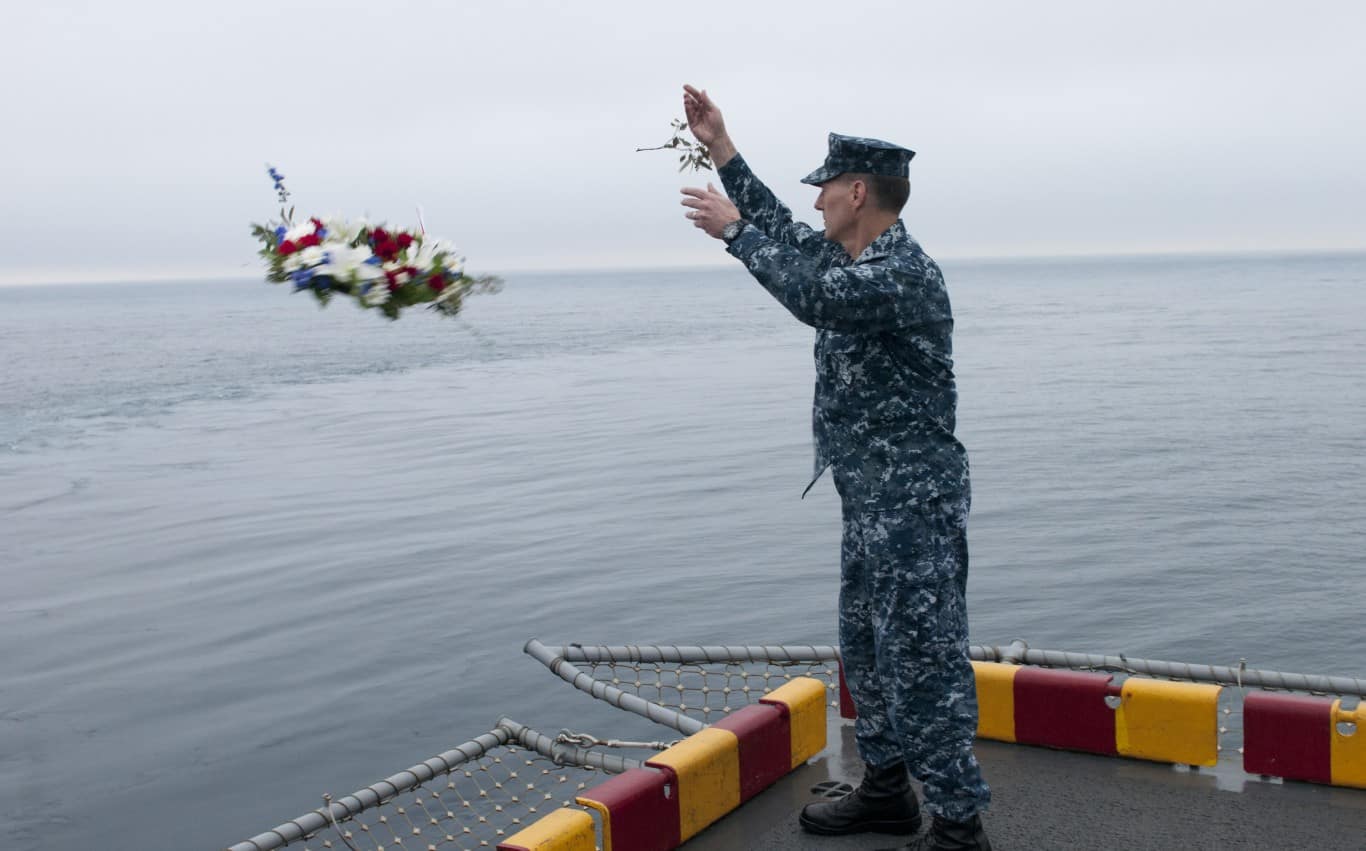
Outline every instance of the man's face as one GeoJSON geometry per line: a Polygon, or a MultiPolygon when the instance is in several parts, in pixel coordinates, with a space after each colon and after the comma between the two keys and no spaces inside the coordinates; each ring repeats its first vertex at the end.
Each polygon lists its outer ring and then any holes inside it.
{"type": "Polygon", "coordinates": [[[847,174],[838,176],[819,185],[820,191],[814,205],[823,215],[826,238],[840,243],[844,237],[852,233],[855,219],[855,208],[853,202],[853,179],[847,174]]]}

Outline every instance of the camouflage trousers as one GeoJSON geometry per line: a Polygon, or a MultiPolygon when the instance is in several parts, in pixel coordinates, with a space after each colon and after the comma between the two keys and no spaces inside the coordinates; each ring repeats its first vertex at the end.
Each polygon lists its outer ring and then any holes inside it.
{"type": "Polygon", "coordinates": [[[857,710],[856,739],[862,759],[878,767],[903,758],[914,777],[922,782],[927,810],[949,820],[965,820],[988,805],[991,795],[973,751],[978,711],[974,677],[969,658],[965,592],[968,566],[966,534],[967,499],[883,510],[848,504],[844,507],[839,634],[847,684],[857,710]]]}

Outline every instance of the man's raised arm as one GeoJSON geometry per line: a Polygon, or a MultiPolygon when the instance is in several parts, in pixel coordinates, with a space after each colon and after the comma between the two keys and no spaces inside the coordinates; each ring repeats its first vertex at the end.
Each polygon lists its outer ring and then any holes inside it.
{"type": "Polygon", "coordinates": [[[683,102],[689,128],[697,140],[707,147],[727,193],[743,217],[771,239],[793,246],[804,252],[820,252],[827,247],[822,235],[807,225],[794,221],[790,209],[780,202],[767,186],[756,177],[739,154],[725,127],[721,112],[704,90],[685,84],[683,102]]]}
{"type": "Polygon", "coordinates": [[[690,130],[699,142],[707,147],[713,163],[719,168],[725,165],[736,155],[737,151],[726,130],[721,112],[704,91],[685,84],[683,101],[685,114],[690,130]]]}

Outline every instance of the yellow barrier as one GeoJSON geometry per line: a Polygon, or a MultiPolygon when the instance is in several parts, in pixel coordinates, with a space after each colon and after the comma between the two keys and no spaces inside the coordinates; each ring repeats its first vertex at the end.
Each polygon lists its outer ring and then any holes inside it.
{"type": "Polygon", "coordinates": [[[973,661],[972,665],[975,673],[979,716],[977,732],[978,737],[1008,742],[1016,742],[1014,711],[1014,678],[1020,667],[1009,664],[973,661]]]}
{"type": "Polygon", "coordinates": [[[599,822],[601,826],[602,842],[602,851],[614,851],[612,842],[611,813],[607,805],[599,801],[582,796],[576,796],[575,802],[581,806],[596,811],[599,815],[599,822]]]}
{"type": "Polygon", "coordinates": [[[1355,710],[1349,711],[1341,709],[1342,700],[1334,700],[1330,716],[1332,720],[1331,739],[1331,775],[1333,785],[1339,785],[1366,788],[1366,701],[1359,703],[1355,710]],[[1355,729],[1348,735],[1339,730],[1339,723],[1355,724],[1355,729]]]}
{"type": "Polygon", "coordinates": [[[735,808],[740,805],[740,776],[738,739],[733,732],[707,727],[647,761],[646,765],[671,768],[677,777],[680,839],[684,842],[735,808]]]}
{"type": "Polygon", "coordinates": [[[596,834],[592,817],[585,811],[562,808],[543,817],[498,845],[499,851],[596,851],[596,834]]]}
{"type": "Polygon", "coordinates": [[[1116,713],[1116,741],[1118,753],[1124,756],[1156,761],[1213,767],[1218,761],[1218,703],[1221,687],[1214,685],[1164,681],[1131,677],[1122,686],[1121,703],[1116,713]]]}
{"type": "Polygon", "coordinates": [[[826,687],[822,682],[813,678],[801,677],[790,681],[762,698],[760,702],[785,705],[789,712],[791,744],[791,766],[795,769],[826,748],[826,687]]]}

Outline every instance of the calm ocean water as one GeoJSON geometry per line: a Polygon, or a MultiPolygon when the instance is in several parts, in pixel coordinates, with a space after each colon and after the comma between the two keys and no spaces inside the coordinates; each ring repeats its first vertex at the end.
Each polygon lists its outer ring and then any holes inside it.
{"type": "MultiPolygon", "coordinates": [[[[810,465],[811,331],[796,323],[739,270],[512,277],[503,293],[474,300],[462,322],[417,314],[393,324],[341,304],[324,311],[261,282],[0,288],[0,833],[5,849],[135,848],[159,851],[220,848],[487,730],[501,713],[550,731],[589,719],[600,733],[617,724],[520,654],[523,642],[834,643],[839,509],[828,479],[799,501],[810,465]]],[[[974,486],[970,603],[973,641],[994,644],[1023,636],[1035,646],[1366,676],[1360,597],[1366,518],[1366,256],[945,264],[956,311],[961,436],[971,452],[974,486]]]]}

